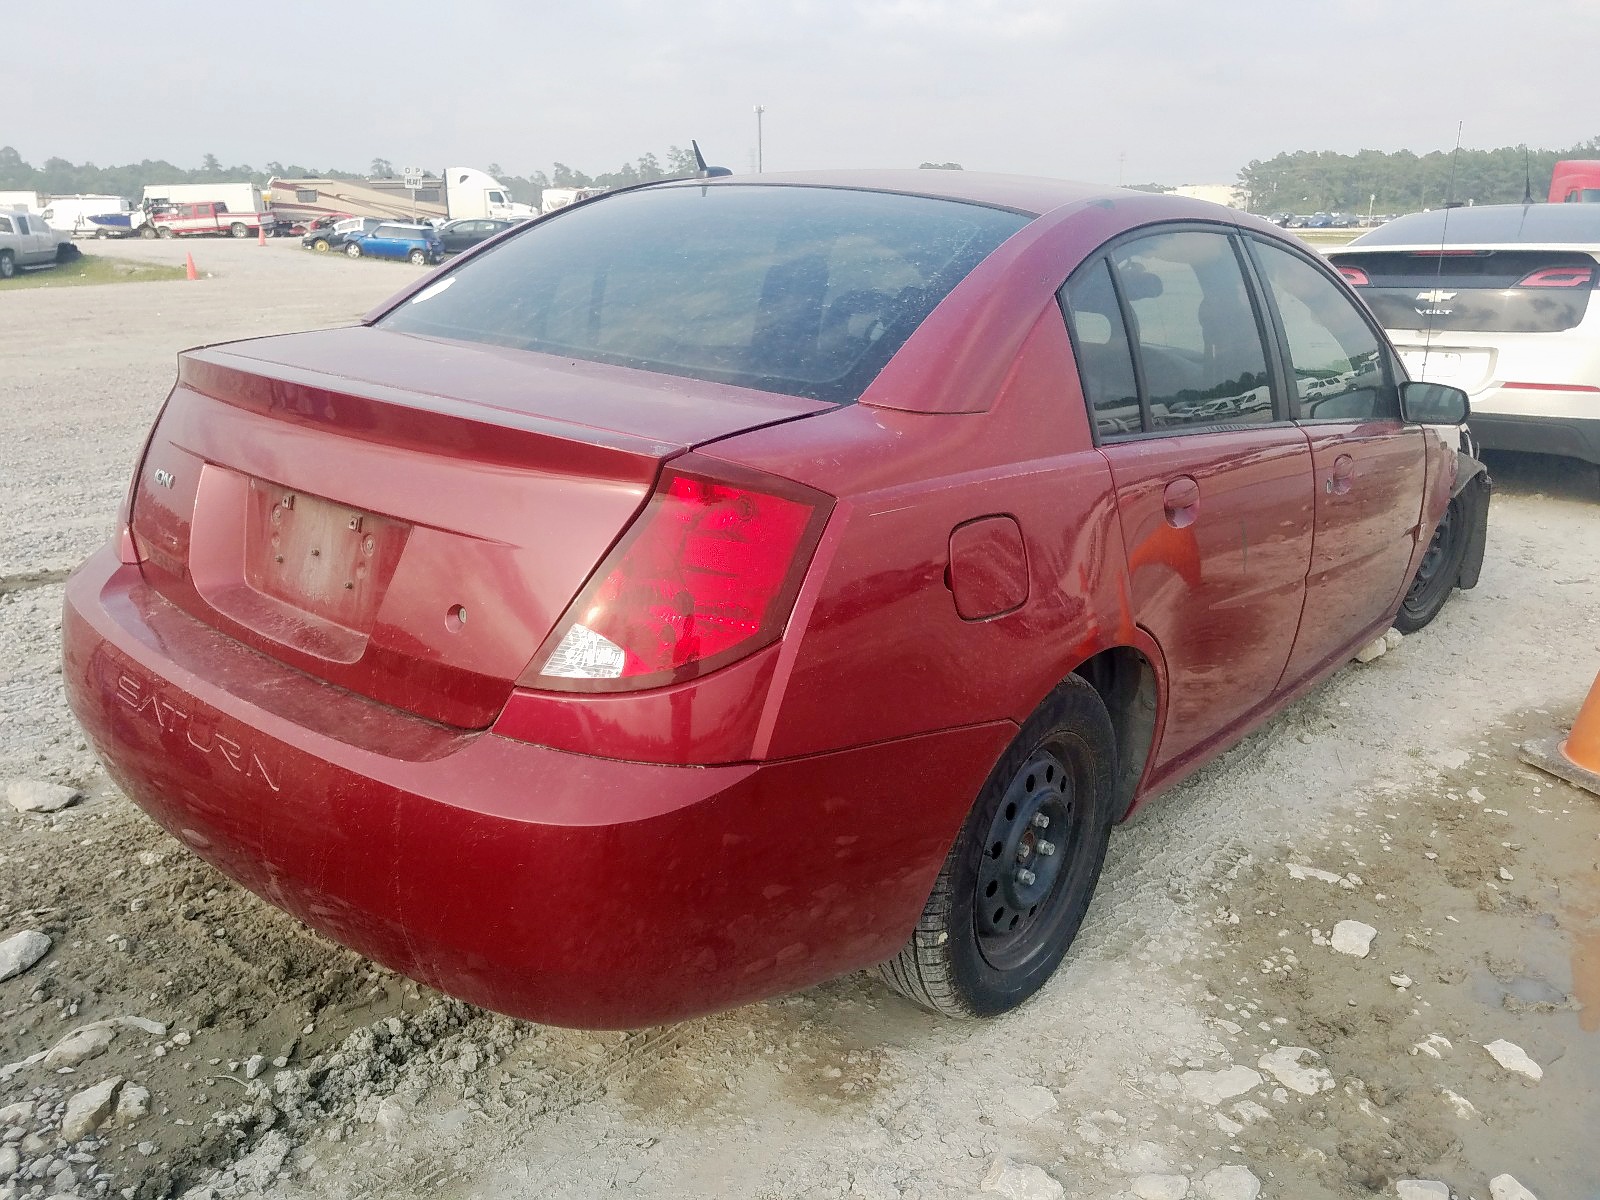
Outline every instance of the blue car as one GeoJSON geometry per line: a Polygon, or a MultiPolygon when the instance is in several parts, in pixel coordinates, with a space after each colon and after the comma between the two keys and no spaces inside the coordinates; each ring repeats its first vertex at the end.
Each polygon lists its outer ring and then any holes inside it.
{"type": "Polygon", "coordinates": [[[366,256],[407,260],[416,265],[435,264],[443,260],[444,248],[436,230],[429,226],[394,223],[386,223],[368,231],[350,235],[345,245],[345,255],[354,258],[366,256]]]}

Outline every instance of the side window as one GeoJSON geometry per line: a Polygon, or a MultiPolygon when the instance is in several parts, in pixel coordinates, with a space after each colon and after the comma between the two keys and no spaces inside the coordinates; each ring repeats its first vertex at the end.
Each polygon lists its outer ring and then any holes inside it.
{"type": "Polygon", "coordinates": [[[1271,422],[1274,418],[1267,360],[1255,314],[1233,244],[1226,235],[1198,230],[1156,234],[1116,247],[1110,256],[1118,286],[1132,313],[1132,333],[1146,388],[1152,429],[1271,422]]]}
{"type": "Polygon", "coordinates": [[[1399,419],[1398,396],[1385,369],[1385,348],[1352,302],[1317,268],[1290,252],[1263,242],[1254,243],[1266,284],[1276,304],[1288,343],[1300,418],[1314,420],[1399,419]]]}
{"type": "Polygon", "coordinates": [[[1128,337],[1106,261],[1099,258],[1074,275],[1059,292],[1071,328],[1084,396],[1101,439],[1141,432],[1141,414],[1128,337]]]}
{"type": "Polygon", "coordinates": [[[11,220],[8,217],[0,216],[0,233],[10,233],[14,232],[11,220]]]}

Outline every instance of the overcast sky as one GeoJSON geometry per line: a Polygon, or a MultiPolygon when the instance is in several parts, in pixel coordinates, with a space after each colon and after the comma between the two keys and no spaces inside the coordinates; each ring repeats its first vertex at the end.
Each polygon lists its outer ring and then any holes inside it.
{"type": "Polygon", "coordinates": [[[1600,0],[861,0],[721,0],[437,3],[262,0],[171,7],[79,0],[67,5],[7,5],[0,138],[37,166],[49,155],[106,165],[159,157],[189,168],[210,151],[227,164],[277,161],[364,171],[374,157],[431,168],[497,162],[516,175],[562,162],[593,174],[697,137],[710,159],[744,173],[755,166],[757,128],[753,105],[763,104],[766,170],[891,166],[953,160],[969,168],[1114,182],[1230,182],[1245,163],[1291,149],[1449,149],[1460,123],[1465,147],[1564,147],[1600,133],[1593,64],[1600,60],[1600,0]]]}

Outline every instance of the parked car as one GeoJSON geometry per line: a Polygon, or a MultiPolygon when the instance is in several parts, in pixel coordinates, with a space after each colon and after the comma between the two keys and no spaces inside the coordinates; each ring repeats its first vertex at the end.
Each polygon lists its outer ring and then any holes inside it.
{"type": "Polygon", "coordinates": [[[386,222],[367,232],[353,233],[345,239],[344,253],[353,259],[365,256],[393,259],[407,260],[416,265],[440,263],[444,256],[444,248],[437,231],[430,226],[386,222]]]}
{"type": "Polygon", "coordinates": [[[1564,455],[1600,465],[1600,307],[1593,298],[1600,283],[1600,207],[1578,204],[1470,206],[1410,214],[1391,220],[1328,256],[1378,316],[1414,376],[1464,388],[1472,401],[1471,433],[1487,448],[1564,455]]]}
{"type": "Polygon", "coordinates": [[[0,211],[0,279],[11,279],[22,269],[52,265],[77,257],[79,253],[69,233],[55,230],[40,215],[14,211],[0,211]]]}
{"type": "Polygon", "coordinates": [[[218,236],[225,235],[240,239],[260,235],[275,236],[278,220],[274,213],[259,211],[230,211],[226,203],[218,201],[173,203],[151,208],[149,223],[161,238],[207,235],[218,236]]]}
{"type": "Polygon", "coordinates": [[[1478,575],[1488,482],[1453,440],[1466,398],[1454,388],[1410,382],[1366,309],[1319,256],[1262,220],[1182,198],[964,172],[899,171],[668,181],[570,207],[420,280],[357,325],[186,351],[110,540],[67,583],[63,679],[72,708],[120,786],[192,851],[323,933],[441,990],[507,1013],[573,1026],[648,1026],[785,992],[877,963],[892,987],[937,1012],[990,1015],[1018,1006],[1050,978],[1084,918],[1113,825],[1304,693],[1393,623],[1416,630],[1478,575]],[[1271,404],[1216,424],[1198,408],[1263,387],[1271,404]],[[1308,401],[1294,381],[1337,375],[1349,385],[1308,401]]]}
{"type": "Polygon", "coordinates": [[[336,220],[331,225],[310,229],[302,238],[302,246],[318,252],[326,252],[332,250],[342,250],[347,239],[356,234],[370,232],[385,223],[384,219],[371,217],[353,217],[336,220]]]}
{"type": "Polygon", "coordinates": [[[508,219],[477,218],[452,221],[440,226],[439,235],[446,254],[458,253],[480,243],[518,223],[508,219]]]}

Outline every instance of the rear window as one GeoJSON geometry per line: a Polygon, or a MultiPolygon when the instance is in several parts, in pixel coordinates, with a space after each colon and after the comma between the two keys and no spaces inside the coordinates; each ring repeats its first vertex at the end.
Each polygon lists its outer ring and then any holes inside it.
{"type": "Polygon", "coordinates": [[[563,211],[479,256],[380,321],[388,330],[532,350],[842,403],[856,398],[927,314],[973,267],[1032,218],[1009,211],[941,199],[838,189],[733,184],[667,187],[623,194],[563,211]]]}
{"type": "Polygon", "coordinates": [[[1595,257],[1584,252],[1559,250],[1446,250],[1390,251],[1361,254],[1331,254],[1329,259],[1357,289],[1381,323],[1388,329],[1436,329],[1475,332],[1556,332],[1572,328],[1583,320],[1600,275],[1595,257]]]}

